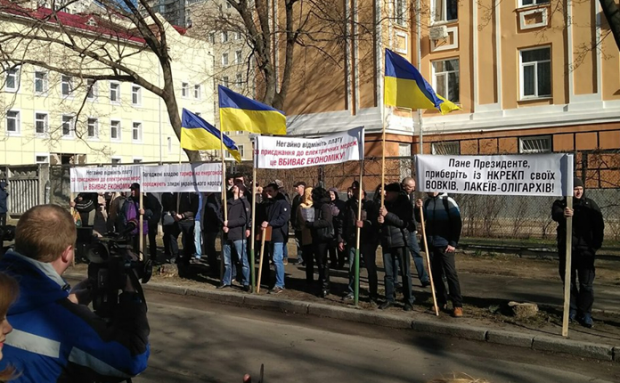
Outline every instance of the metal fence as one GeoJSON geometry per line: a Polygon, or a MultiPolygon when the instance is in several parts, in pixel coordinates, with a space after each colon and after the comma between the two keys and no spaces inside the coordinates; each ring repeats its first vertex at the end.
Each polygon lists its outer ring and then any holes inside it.
{"type": "MultiPolygon", "coordinates": [[[[551,206],[555,198],[541,197],[475,195],[452,195],[460,206],[463,218],[463,237],[511,239],[554,239],[557,225],[550,219],[551,206]]],[[[575,172],[586,181],[586,195],[594,200],[602,210],[606,225],[606,243],[620,240],[620,153],[614,152],[581,152],[575,155],[575,172]]],[[[5,167],[0,170],[0,178],[6,177],[7,171],[11,191],[10,208],[11,215],[19,215],[32,206],[46,201],[63,205],[68,204],[70,192],[69,165],[36,165],[28,167],[5,167]],[[48,185],[47,200],[44,186],[48,185]]],[[[293,184],[297,181],[303,181],[310,185],[321,185],[327,188],[338,187],[342,198],[346,198],[346,190],[354,180],[360,180],[360,162],[349,162],[341,164],[292,169],[257,169],[257,183],[264,185],[277,179],[282,181],[289,194],[293,194],[293,184]]],[[[397,182],[414,173],[414,157],[388,157],[385,162],[386,183],[397,182]]],[[[381,158],[371,157],[363,161],[364,170],[363,187],[367,192],[372,193],[381,180],[382,164],[381,158]]],[[[252,176],[252,163],[245,162],[238,164],[227,163],[227,174],[241,173],[250,181],[252,176]]]]}

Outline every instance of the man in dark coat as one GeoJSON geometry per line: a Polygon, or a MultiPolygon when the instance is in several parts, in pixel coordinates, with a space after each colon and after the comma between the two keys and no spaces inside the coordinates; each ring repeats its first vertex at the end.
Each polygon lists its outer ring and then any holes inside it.
{"type": "Polygon", "coordinates": [[[150,207],[152,214],[148,220],[148,231],[149,251],[151,260],[156,261],[157,259],[157,244],[156,239],[158,232],[158,226],[162,216],[162,205],[154,194],[150,193],[146,193],[144,198],[147,202],[145,203],[150,207]]]}
{"type": "Polygon", "coordinates": [[[411,222],[412,216],[412,206],[405,195],[401,193],[401,186],[397,183],[393,183],[386,186],[385,206],[379,209],[379,213],[378,222],[380,226],[385,272],[384,283],[385,281],[385,292],[386,302],[379,308],[386,309],[394,305],[395,295],[393,270],[397,262],[400,267],[404,300],[404,311],[411,311],[415,299],[412,294],[412,290],[410,266],[410,259],[407,254],[408,228],[411,222]]]}
{"type": "Polygon", "coordinates": [[[232,197],[227,200],[227,219],[223,223],[223,228],[224,236],[222,241],[223,245],[224,273],[222,278],[221,285],[217,288],[223,288],[231,286],[235,268],[232,259],[232,247],[234,246],[237,255],[242,266],[242,284],[245,291],[249,291],[250,279],[250,267],[247,255],[247,238],[249,235],[251,220],[251,216],[250,207],[247,199],[243,197],[244,187],[236,184],[230,189],[232,197]]]}
{"type": "Polygon", "coordinates": [[[290,216],[290,205],[285,198],[285,196],[279,192],[279,187],[275,182],[265,187],[268,200],[265,206],[266,220],[262,222],[261,229],[264,230],[268,227],[272,227],[271,248],[271,252],[276,272],[276,281],[271,293],[278,294],[284,290],[285,285],[284,276],[284,249],[288,235],[288,227],[290,216]]]}
{"type": "Polygon", "coordinates": [[[166,261],[170,263],[175,263],[179,254],[178,241],[178,237],[180,233],[180,228],[176,216],[178,194],[176,193],[164,192],[161,197],[161,202],[163,210],[162,219],[163,241],[166,261]]]}
{"type": "Polygon", "coordinates": [[[217,261],[216,240],[222,228],[221,201],[221,193],[210,193],[206,199],[206,204],[204,212],[204,222],[203,237],[210,273],[219,275],[219,267],[217,261]]]}
{"type": "Polygon", "coordinates": [[[565,282],[566,254],[566,218],[572,217],[573,221],[572,231],[571,286],[569,319],[572,321],[576,319],[585,327],[589,328],[593,327],[591,312],[594,299],[593,288],[593,282],[595,275],[594,261],[596,252],[602,245],[604,234],[604,222],[600,209],[594,201],[585,197],[584,185],[581,179],[574,178],[574,188],[573,209],[568,208],[566,198],[554,202],[552,206],[552,218],[558,223],[557,238],[559,257],[559,272],[564,284],[565,282]]]}

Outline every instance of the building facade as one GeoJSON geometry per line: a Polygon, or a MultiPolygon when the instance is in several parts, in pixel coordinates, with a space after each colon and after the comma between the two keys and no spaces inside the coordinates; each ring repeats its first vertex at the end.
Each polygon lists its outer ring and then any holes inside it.
{"type": "MultiPolygon", "coordinates": [[[[49,65],[57,68],[65,64],[77,75],[67,76],[35,65],[3,65],[0,88],[0,129],[4,136],[0,143],[0,164],[63,163],[109,163],[172,162],[187,159],[171,126],[165,104],[158,96],[136,84],[114,79],[94,81],[88,77],[103,72],[94,62],[76,62],[76,57],[66,58],[67,52],[50,52],[50,45],[38,47],[34,42],[23,58],[40,60],[42,55],[48,55],[49,65]],[[62,63],[63,56],[69,61],[62,63]]],[[[170,49],[178,110],[185,108],[205,116],[212,116],[214,112],[212,73],[212,62],[209,58],[209,49],[203,41],[186,36],[184,29],[171,26],[163,20],[170,49]]],[[[101,32],[101,42],[111,51],[122,55],[122,63],[156,86],[163,86],[164,79],[157,57],[144,46],[144,42],[134,35],[115,35],[114,41],[106,41],[110,37],[101,32]]],[[[95,44],[99,36],[94,33],[98,19],[88,14],[70,14],[58,12],[59,21],[72,27],[74,39],[87,38],[95,44]]],[[[22,20],[3,12],[0,16],[0,28],[6,31],[23,28],[22,20]]],[[[53,32],[56,25],[44,26],[53,32]]],[[[47,12],[43,7],[36,12],[47,12]]]]}

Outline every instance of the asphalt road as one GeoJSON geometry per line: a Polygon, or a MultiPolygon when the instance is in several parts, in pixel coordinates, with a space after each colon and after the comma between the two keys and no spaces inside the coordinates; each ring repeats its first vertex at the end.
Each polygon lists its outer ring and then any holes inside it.
{"type": "Polygon", "coordinates": [[[620,366],[616,363],[581,359],[569,356],[422,334],[411,331],[390,329],[308,316],[294,315],[215,304],[197,298],[147,292],[151,330],[151,357],[147,371],[132,381],[137,383],[158,382],[241,382],[244,373],[258,374],[262,362],[265,366],[265,383],[286,382],[426,382],[436,377],[462,373],[494,383],[520,382],[620,382],[620,366]]]}

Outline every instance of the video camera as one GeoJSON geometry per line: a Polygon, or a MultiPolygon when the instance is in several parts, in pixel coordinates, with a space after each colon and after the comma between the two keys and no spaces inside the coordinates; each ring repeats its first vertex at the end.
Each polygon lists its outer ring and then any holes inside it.
{"type": "Polygon", "coordinates": [[[124,231],[121,235],[114,233],[108,233],[101,237],[94,236],[92,227],[86,227],[78,229],[77,248],[80,255],[88,261],[88,277],[93,283],[92,288],[93,308],[96,314],[104,318],[110,318],[119,302],[119,291],[126,286],[128,277],[132,282],[134,287],[141,295],[144,300],[140,282],[147,283],[152,275],[152,260],[141,261],[133,249],[131,237],[126,236],[131,230],[124,231]]]}

